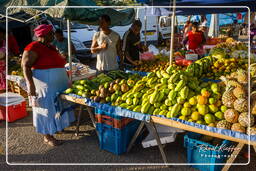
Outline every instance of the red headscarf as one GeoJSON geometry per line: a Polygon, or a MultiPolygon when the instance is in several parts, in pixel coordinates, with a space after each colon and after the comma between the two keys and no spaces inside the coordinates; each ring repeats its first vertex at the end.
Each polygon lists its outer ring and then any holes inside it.
{"type": "Polygon", "coordinates": [[[46,35],[51,31],[52,31],[53,27],[52,25],[43,24],[38,26],[34,29],[35,36],[36,35],[38,37],[42,37],[46,35]]]}

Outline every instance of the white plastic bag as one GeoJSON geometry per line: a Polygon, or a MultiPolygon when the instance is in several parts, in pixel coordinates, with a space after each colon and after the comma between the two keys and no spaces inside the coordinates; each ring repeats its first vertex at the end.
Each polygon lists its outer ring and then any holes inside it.
{"type": "Polygon", "coordinates": [[[158,49],[153,45],[152,44],[148,46],[148,51],[154,53],[152,54],[157,55],[161,52],[158,51],[160,50],[158,49]]]}

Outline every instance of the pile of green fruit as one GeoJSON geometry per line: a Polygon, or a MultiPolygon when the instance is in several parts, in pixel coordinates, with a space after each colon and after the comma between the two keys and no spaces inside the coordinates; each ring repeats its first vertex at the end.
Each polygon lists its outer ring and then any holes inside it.
{"type": "Polygon", "coordinates": [[[209,71],[209,70],[213,64],[214,60],[211,56],[207,56],[207,57],[202,58],[199,60],[198,60],[187,67],[186,71],[190,76],[194,76],[199,78],[203,76],[204,73],[208,73],[209,71]]]}
{"type": "Polygon", "coordinates": [[[133,75],[129,75],[131,76],[129,77],[128,80],[118,78],[118,79],[112,81],[106,82],[103,84],[99,85],[99,88],[95,90],[92,90],[91,93],[90,99],[94,100],[93,101],[102,103],[111,102],[115,101],[118,97],[122,96],[122,95],[130,90],[130,88],[136,83],[134,82],[138,81],[141,77],[137,74],[133,75]]]}
{"type": "Polygon", "coordinates": [[[84,80],[79,80],[74,82],[72,86],[72,88],[69,88],[64,91],[65,94],[71,94],[71,93],[87,98],[91,96],[91,91],[96,90],[98,88],[98,84],[92,81],[87,79],[82,79],[84,80]]]}
{"type": "MultiPolygon", "coordinates": [[[[72,85],[72,88],[69,88],[63,92],[67,94],[68,94],[72,93],[83,97],[89,98],[92,96],[96,96],[96,95],[96,91],[98,90],[104,85],[108,84],[118,78],[121,79],[127,79],[130,77],[136,77],[139,75],[130,76],[132,75],[119,70],[115,71],[111,71],[106,74],[101,73],[96,77],[91,80],[87,79],[79,80],[75,81],[72,85]]],[[[96,100],[95,101],[99,102],[98,101],[99,97],[94,99],[96,100]]],[[[97,93],[99,96],[100,94],[101,93],[97,93]]],[[[102,95],[101,95],[102,97],[104,96],[102,95]]]]}
{"type": "Polygon", "coordinates": [[[179,71],[172,70],[169,68],[168,72],[172,74],[168,74],[166,71],[162,70],[155,73],[151,73],[144,77],[140,80],[127,92],[122,95],[115,98],[111,99],[112,105],[122,107],[132,111],[137,112],[155,115],[163,115],[169,118],[176,117],[180,119],[198,123],[201,124],[205,124],[215,126],[217,120],[223,119],[223,112],[226,108],[223,106],[221,106],[221,91],[219,85],[216,83],[208,82],[208,83],[200,81],[195,77],[191,77],[187,72],[179,71]]]}

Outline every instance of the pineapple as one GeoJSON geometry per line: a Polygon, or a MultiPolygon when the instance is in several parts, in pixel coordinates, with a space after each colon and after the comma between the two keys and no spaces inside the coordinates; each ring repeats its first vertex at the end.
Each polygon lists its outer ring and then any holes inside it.
{"type": "Polygon", "coordinates": [[[237,98],[244,98],[246,95],[245,89],[242,87],[236,87],[233,91],[234,96],[237,98]]]}
{"type": "Polygon", "coordinates": [[[250,110],[252,115],[256,115],[256,91],[255,91],[251,93],[251,100],[250,98],[251,103],[250,108],[251,106],[251,110],[250,110]]]}
{"type": "Polygon", "coordinates": [[[233,131],[242,132],[240,133],[245,133],[246,129],[246,128],[239,123],[235,123],[231,126],[231,130],[233,131]]]}
{"type": "Polygon", "coordinates": [[[226,85],[227,86],[232,86],[236,88],[237,87],[242,87],[244,86],[237,81],[232,79],[233,80],[227,80],[226,85]]]}
{"type": "Polygon", "coordinates": [[[226,129],[230,129],[231,127],[231,123],[225,120],[222,120],[218,122],[216,126],[217,128],[226,129]]]}
{"type": "Polygon", "coordinates": [[[224,116],[224,117],[226,120],[227,121],[231,123],[236,123],[238,120],[239,114],[236,110],[232,109],[229,109],[225,111],[224,116]]]}
{"type": "Polygon", "coordinates": [[[231,108],[233,108],[233,104],[236,99],[236,98],[233,93],[233,91],[234,87],[230,86],[223,94],[222,99],[223,104],[228,107],[231,108]]]}
{"type": "Polygon", "coordinates": [[[249,127],[253,125],[255,123],[255,119],[253,115],[249,114],[249,116],[247,112],[244,112],[240,114],[238,120],[238,121],[241,125],[245,127],[249,127]]]}
{"type": "Polygon", "coordinates": [[[237,98],[239,99],[235,100],[234,105],[234,109],[238,111],[239,112],[244,112],[248,111],[248,100],[244,98],[237,98]]]}
{"type": "Polygon", "coordinates": [[[246,71],[241,69],[237,71],[237,77],[236,77],[238,82],[241,83],[246,83],[244,84],[248,83],[248,77],[247,79],[248,76],[246,71]]]}
{"type": "Polygon", "coordinates": [[[248,127],[247,130],[247,134],[250,135],[256,135],[256,125],[252,127],[248,127]]]}

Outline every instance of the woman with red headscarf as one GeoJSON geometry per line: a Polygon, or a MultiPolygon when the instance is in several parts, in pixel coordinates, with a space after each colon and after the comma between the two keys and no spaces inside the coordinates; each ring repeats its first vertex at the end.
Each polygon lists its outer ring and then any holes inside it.
{"type": "Polygon", "coordinates": [[[68,77],[66,71],[64,67],[65,61],[55,47],[50,44],[54,39],[54,35],[51,25],[42,24],[37,27],[34,31],[36,36],[39,39],[27,45],[24,51],[22,59],[22,66],[27,85],[29,95],[33,110],[33,123],[36,128],[36,131],[44,135],[44,142],[52,146],[60,145],[60,141],[56,140],[53,136],[57,131],[62,131],[64,128],[69,126],[70,122],[74,122],[74,116],[72,111],[66,109],[62,110],[63,108],[68,106],[68,104],[65,104],[57,98],[57,93],[63,91],[68,88],[68,77]],[[57,117],[59,113],[62,113],[61,117],[57,117]]]}

